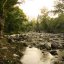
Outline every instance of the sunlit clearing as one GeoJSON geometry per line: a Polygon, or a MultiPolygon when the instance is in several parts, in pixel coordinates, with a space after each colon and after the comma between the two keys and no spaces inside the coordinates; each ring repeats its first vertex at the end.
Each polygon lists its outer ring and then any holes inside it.
{"type": "Polygon", "coordinates": [[[31,18],[37,18],[37,17],[40,12],[40,8],[41,10],[44,6],[45,7],[49,10],[53,9],[54,1],[55,0],[26,0],[25,3],[24,3],[21,5],[18,6],[22,9],[23,9],[23,10],[28,17],[31,18]]]}

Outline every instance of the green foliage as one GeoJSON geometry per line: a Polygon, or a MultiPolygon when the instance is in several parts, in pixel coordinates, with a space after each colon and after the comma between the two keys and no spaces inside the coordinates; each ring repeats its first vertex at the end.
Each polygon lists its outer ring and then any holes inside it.
{"type": "Polygon", "coordinates": [[[4,0],[0,0],[0,17],[3,13],[3,6],[4,0]]]}
{"type": "Polygon", "coordinates": [[[42,18],[41,23],[41,30],[45,30],[44,31],[48,30],[48,27],[47,22],[48,22],[47,18],[43,17],[45,18],[42,18]]]}
{"type": "Polygon", "coordinates": [[[28,32],[29,31],[33,31],[33,22],[27,22],[26,26],[26,30],[24,30],[28,32]]]}
{"type": "Polygon", "coordinates": [[[64,32],[64,14],[63,14],[59,15],[59,17],[57,19],[57,24],[56,28],[58,29],[58,32],[64,32]]]}
{"type": "Polygon", "coordinates": [[[14,7],[14,5],[16,5],[18,0],[0,0],[0,14],[1,16],[5,15],[6,12],[10,10],[10,9],[14,7]]]}
{"type": "Polygon", "coordinates": [[[35,30],[36,32],[40,32],[40,25],[38,21],[37,20],[35,30]]]}
{"type": "Polygon", "coordinates": [[[51,18],[47,20],[47,18],[42,21],[41,24],[41,30],[46,32],[57,33],[61,32],[64,33],[64,15],[60,15],[59,17],[55,18],[51,18]]]}
{"type": "MultiPolygon", "coordinates": [[[[27,19],[26,16],[23,12],[23,11],[19,9],[20,8],[13,6],[16,5],[18,0],[0,0],[0,19],[2,15],[3,18],[1,19],[4,19],[5,22],[2,23],[6,23],[4,25],[4,32],[7,33],[11,34],[14,33],[18,33],[22,31],[27,31],[25,32],[30,31],[34,31],[41,32],[39,31],[50,32],[54,32],[55,33],[60,32],[64,32],[64,4],[62,0],[61,1],[57,1],[59,2],[55,5],[55,10],[53,12],[54,14],[58,14],[58,17],[56,18],[50,18],[48,15],[48,10],[45,8],[41,10],[41,16],[38,17],[35,23],[35,20],[32,20],[30,23],[27,19]]],[[[0,29],[2,29],[1,27],[0,29]]]]}
{"type": "Polygon", "coordinates": [[[21,10],[17,7],[15,7],[12,11],[8,12],[5,23],[5,30],[4,31],[8,33],[17,33],[21,31],[22,30],[22,26],[23,22],[27,21],[27,19],[25,15],[22,10],[21,10]]]}
{"type": "Polygon", "coordinates": [[[16,5],[18,0],[7,0],[7,1],[5,5],[5,9],[9,9],[15,5],[16,5]]]}
{"type": "Polygon", "coordinates": [[[7,18],[7,12],[8,14],[9,10],[12,10],[10,9],[14,7],[14,4],[15,6],[18,0],[0,0],[0,38],[2,38],[4,34],[3,30],[4,32],[4,25],[6,16],[7,18]]]}
{"type": "Polygon", "coordinates": [[[41,10],[44,11],[40,14],[42,14],[40,17],[40,23],[41,21],[40,26],[40,30],[46,32],[57,33],[62,32],[60,33],[64,33],[64,4],[62,0],[58,2],[55,6],[55,10],[53,12],[54,14],[58,14],[58,17],[56,18],[50,18],[48,15],[48,11],[45,9],[41,10]]]}
{"type": "Polygon", "coordinates": [[[58,0],[56,4],[55,5],[55,10],[52,12],[55,14],[63,14],[64,12],[64,1],[62,0],[58,0]]]}

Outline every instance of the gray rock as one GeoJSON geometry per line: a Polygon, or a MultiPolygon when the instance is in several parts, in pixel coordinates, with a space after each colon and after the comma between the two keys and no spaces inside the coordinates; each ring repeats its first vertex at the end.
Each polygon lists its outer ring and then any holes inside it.
{"type": "Polygon", "coordinates": [[[54,55],[58,55],[57,51],[56,50],[52,50],[51,52],[50,50],[50,54],[54,55]]]}
{"type": "Polygon", "coordinates": [[[51,48],[54,49],[58,49],[59,44],[56,42],[52,42],[51,44],[51,48]]]}
{"type": "Polygon", "coordinates": [[[51,50],[51,48],[49,44],[47,43],[44,44],[44,45],[47,50],[51,50]]]}

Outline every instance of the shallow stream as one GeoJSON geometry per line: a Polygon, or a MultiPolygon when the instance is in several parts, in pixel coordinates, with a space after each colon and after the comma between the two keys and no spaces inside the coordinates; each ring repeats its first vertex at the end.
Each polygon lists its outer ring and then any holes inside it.
{"type": "Polygon", "coordinates": [[[20,61],[24,64],[53,64],[54,58],[55,60],[54,56],[52,56],[49,52],[45,51],[44,52],[43,54],[42,51],[37,48],[33,47],[31,48],[27,47],[25,51],[24,55],[21,59],[20,61]]]}

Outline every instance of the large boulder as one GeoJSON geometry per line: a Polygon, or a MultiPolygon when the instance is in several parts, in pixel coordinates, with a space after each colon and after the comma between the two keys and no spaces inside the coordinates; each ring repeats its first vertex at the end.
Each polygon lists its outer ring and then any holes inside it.
{"type": "Polygon", "coordinates": [[[45,43],[44,46],[46,50],[51,50],[51,47],[49,43],[45,43]]]}
{"type": "Polygon", "coordinates": [[[52,42],[51,44],[51,48],[54,49],[58,49],[59,45],[57,42],[52,42]]]}
{"type": "Polygon", "coordinates": [[[37,47],[41,49],[42,50],[43,49],[50,50],[51,48],[51,46],[47,43],[40,43],[37,47]]]}

